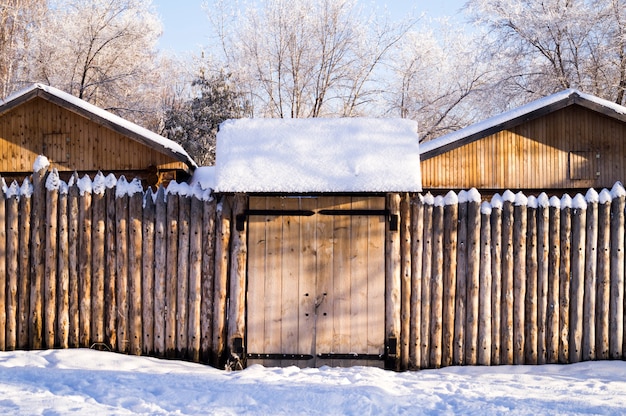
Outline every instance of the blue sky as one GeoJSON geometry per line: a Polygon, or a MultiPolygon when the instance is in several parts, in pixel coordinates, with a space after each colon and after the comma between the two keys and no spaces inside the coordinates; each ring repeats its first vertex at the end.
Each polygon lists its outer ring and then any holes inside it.
{"type": "MultiPolygon", "coordinates": [[[[207,43],[208,33],[208,18],[201,6],[203,0],[152,0],[154,5],[163,23],[163,34],[159,46],[163,50],[179,53],[191,52],[199,50],[200,45],[207,43]]],[[[400,18],[414,8],[417,13],[425,12],[432,17],[454,16],[464,4],[466,0],[415,0],[411,1],[403,0],[374,0],[375,4],[380,7],[386,5],[394,19],[400,18]]],[[[367,4],[369,0],[360,0],[367,4]]]]}

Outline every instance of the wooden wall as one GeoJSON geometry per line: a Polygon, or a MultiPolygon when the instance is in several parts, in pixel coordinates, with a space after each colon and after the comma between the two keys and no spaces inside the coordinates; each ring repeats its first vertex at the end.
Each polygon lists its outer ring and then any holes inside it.
{"type": "MultiPolygon", "coordinates": [[[[451,192],[446,196],[390,194],[367,209],[386,206],[384,272],[380,272],[380,246],[353,248],[351,242],[367,230],[369,242],[381,242],[380,216],[323,216],[305,220],[257,212],[258,232],[238,225],[240,214],[249,212],[248,195],[220,195],[218,201],[203,193],[159,189],[156,196],[121,182],[120,196],[114,186],[94,193],[76,183],[68,188],[45,189],[46,173],[33,174],[34,184],[0,189],[0,350],[85,347],[106,348],[119,352],[189,359],[222,367],[232,351],[241,357],[253,347],[262,325],[279,329],[282,345],[313,339],[296,337],[287,304],[299,298],[298,313],[310,313],[317,303],[319,313],[333,315],[333,329],[314,333],[332,341],[331,352],[353,351],[353,328],[361,329],[367,314],[367,341],[377,356],[381,351],[380,324],[384,321],[386,367],[400,370],[460,365],[571,363],[588,360],[626,359],[624,252],[626,190],[619,183],[610,191],[588,191],[588,197],[534,198],[508,192],[488,204],[474,191],[462,198],[451,192]],[[312,287],[313,279],[325,268],[332,271],[332,285],[312,287]],[[380,304],[381,273],[384,273],[384,305],[380,304]],[[317,242],[302,238],[308,232],[316,233],[317,242]],[[375,345],[370,345],[369,329],[375,329],[375,345]],[[248,280],[249,273],[260,273],[263,279],[248,280]],[[399,227],[391,226],[396,214],[400,215],[399,227]],[[332,256],[325,250],[334,244],[332,256]],[[337,262],[339,257],[353,264],[337,262]]],[[[325,195],[335,208],[366,209],[361,200],[325,195]]],[[[252,209],[317,209],[322,206],[270,206],[271,199],[252,200],[252,209]]],[[[290,199],[288,203],[310,204],[315,201],[290,199]]],[[[340,365],[342,360],[329,359],[327,364],[340,365]]],[[[288,360],[278,360],[272,364],[293,364],[288,360]]],[[[311,353],[325,352],[317,344],[311,353]]]]}
{"type": "MultiPolygon", "coordinates": [[[[122,179],[114,186],[92,192],[75,184],[66,189],[59,187],[45,188],[46,176],[40,172],[33,174],[34,183],[20,186],[14,184],[5,192],[0,188],[0,350],[56,348],[97,348],[132,354],[184,359],[222,366],[225,347],[226,274],[224,269],[216,270],[215,247],[216,233],[223,236],[222,228],[230,212],[205,194],[178,194],[160,187],[155,196],[151,189],[144,193],[138,186],[130,186],[122,179]],[[116,193],[121,184],[123,196],[116,193]],[[22,192],[29,186],[33,192],[22,192]]],[[[219,247],[229,247],[227,243],[220,242],[219,247]]]]}
{"type": "Polygon", "coordinates": [[[403,297],[410,298],[410,330],[402,332],[402,343],[408,343],[408,365],[402,356],[403,368],[435,368],[454,365],[493,365],[571,363],[591,360],[626,359],[626,338],[624,328],[624,217],[624,188],[617,184],[611,193],[605,190],[599,195],[590,189],[586,198],[579,194],[575,198],[549,199],[545,194],[532,201],[519,194],[515,198],[509,191],[499,203],[480,202],[480,194],[463,203],[452,191],[445,198],[419,195],[411,200],[411,216],[403,216],[403,221],[411,231],[410,253],[403,256],[410,259],[411,284],[403,288],[403,297]]]}
{"type": "Polygon", "coordinates": [[[626,124],[582,107],[573,105],[520,125],[510,130],[504,130],[421,162],[423,189],[469,189],[473,187],[483,190],[528,189],[538,190],[567,189],[578,189],[610,187],[617,181],[623,181],[626,176],[626,124]]]}
{"type": "Polygon", "coordinates": [[[112,172],[145,170],[150,166],[160,171],[167,170],[185,169],[184,164],[158,151],[88,119],[41,98],[35,98],[0,116],[0,172],[32,172],[35,158],[42,153],[50,160],[52,167],[62,171],[96,172],[100,170],[106,173],[112,172]]]}

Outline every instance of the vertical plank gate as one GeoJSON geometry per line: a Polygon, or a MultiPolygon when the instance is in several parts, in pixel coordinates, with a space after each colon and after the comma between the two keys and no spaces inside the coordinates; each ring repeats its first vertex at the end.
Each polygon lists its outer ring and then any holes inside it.
{"type": "Polygon", "coordinates": [[[248,221],[247,354],[248,364],[258,363],[268,366],[374,365],[383,366],[385,342],[385,226],[386,214],[384,197],[359,196],[279,197],[252,196],[249,201],[248,221]]]}

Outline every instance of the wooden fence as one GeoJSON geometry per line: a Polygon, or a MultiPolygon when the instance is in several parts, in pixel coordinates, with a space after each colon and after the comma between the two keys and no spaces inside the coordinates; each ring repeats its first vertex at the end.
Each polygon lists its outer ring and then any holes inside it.
{"type": "Polygon", "coordinates": [[[410,320],[402,334],[400,368],[433,368],[452,365],[478,365],[572,363],[585,360],[624,359],[626,350],[624,303],[624,187],[617,183],[612,191],[604,190],[599,195],[592,189],[584,196],[549,198],[544,193],[537,198],[505,192],[503,196],[496,195],[491,203],[483,202],[476,190],[434,198],[430,195],[402,199],[402,306],[403,318],[410,320]]]}
{"type": "Polygon", "coordinates": [[[59,180],[57,173],[43,169],[20,186],[16,182],[0,191],[0,324],[0,350],[84,347],[104,348],[127,353],[186,359],[217,364],[223,359],[226,298],[225,266],[216,274],[214,267],[222,265],[215,257],[216,232],[220,233],[221,210],[207,192],[172,183],[168,188],[145,192],[138,181],[128,182],[99,174],[94,179],[73,177],[68,186],[59,180]]]}
{"type": "MultiPolygon", "coordinates": [[[[73,177],[66,186],[55,173],[42,169],[20,185],[15,182],[0,192],[0,350],[84,347],[98,347],[128,353],[187,359],[222,367],[230,351],[245,349],[245,235],[235,230],[234,212],[246,210],[247,198],[241,196],[217,202],[208,192],[179,183],[145,193],[138,182],[97,175],[94,179],[73,177]]],[[[564,363],[601,359],[623,359],[626,352],[624,301],[624,188],[618,183],[613,190],[568,198],[528,197],[508,192],[485,203],[476,190],[434,198],[430,195],[398,195],[400,226],[388,240],[386,311],[381,311],[399,336],[394,369],[434,368],[451,365],[476,365],[564,363]]]]}

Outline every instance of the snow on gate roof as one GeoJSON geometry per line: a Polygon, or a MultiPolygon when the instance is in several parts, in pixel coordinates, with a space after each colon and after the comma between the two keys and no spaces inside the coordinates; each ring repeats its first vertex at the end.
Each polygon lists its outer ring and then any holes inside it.
{"type": "Polygon", "coordinates": [[[420,157],[416,121],[401,119],[342,118],[329,119],[312,118],[308,119],[248,119],[228,120],[221,124],[217,139],[215,192],[278,192],[293,193],[318,192],[421,192],[420,157]]]}

